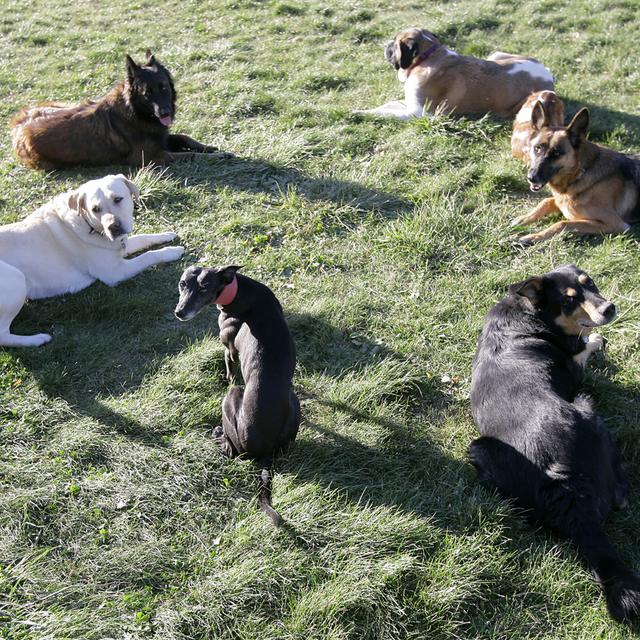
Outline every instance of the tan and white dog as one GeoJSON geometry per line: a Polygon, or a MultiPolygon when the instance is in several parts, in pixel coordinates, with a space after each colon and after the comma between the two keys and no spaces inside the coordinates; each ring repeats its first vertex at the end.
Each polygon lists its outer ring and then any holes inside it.
{"type": "Polygon", "coordinates": [[[426,29],[410,28],[399,33],[386,45],[385,54],[386,60],[396,68],[399,81],[404,83],[405,101],[393,101],[375,109],[354,111],[356,113],[398,118],[404,120],[423,116],[426,109],[429,113],[481,114],[491,112],[504,117],[514,116],[531,92],[554,89],[554,79],[550,71],[538,61],[532,58],[498,52],[494,53],[486,60],[459,54],[442,45],[437,37],[426,29]]]}
{"type": "Polygon", "coordinates": [[[136,185],[122,175],[110,175],[103,178],[85,183],[76,190],[59,195],[22,221],[0,227],[0,346],[39,346],[52,340],[49,334],[22,336],[10,333],[10,325],[28,299],[37,299],[78,292],[98,280],[110,286],[114,286],[156,264],[178,260],[184,253],[183,247],[175,246],[149,251],[131,259],[125,259],[128,255],[177,239],[176,233],[145,234],[128,237],[133,227],[134,200],[139,194],[136,185]]]}
{"type": "Polygon", "coordinates": [[[532,114],[534,106],[539,103],[546,114],[549,125],[555,127],[562,127],[564,123],[565,111],[564,104],[554,91],[547,90],[533,93],[528,97],[518,112],[514,121],[511,140],[512,155],[528,164],[532,138],[538,133],[532,122],[532,114]]]}

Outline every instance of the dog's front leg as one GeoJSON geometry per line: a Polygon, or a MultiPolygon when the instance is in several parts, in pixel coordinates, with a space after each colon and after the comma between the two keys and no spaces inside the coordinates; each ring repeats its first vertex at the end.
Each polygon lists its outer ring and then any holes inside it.
{"type": "Polygon", "coordinates": [[[170,232],[164,232],[166,233],[152,234],[140,234],[128,237],[127,239],[125,249],[125,256],[128,256],[156,245],[163,244],[174,241],[178,237],[176,233],[170,232]]]}
{"type": "Polygon", "coordinates": [[[554,197],[548,197],[538,204],[532,211],[513,220],[511,224],[514,227],[529,224],[544,217],[548,216],[554,213],[561,212],[556,202],[554,197]]]}
{"type": "Polygon", "coordinates": [[[593,333],[586,337],[585,347],[583,351],[573,357],[573,360],[579,365],[584,368],[586,366],[588,359],[591,355],[604,347],[605,341],[601,334],[593,333]]]}
{"type": "Polygon", "coordinates": [[[167,150],[171,152],[180,152],[191,151],[199,153],[213,153],[219,151],[218,147],[209,145],[205,145],[186,135],[180,134],[170,134],[167,139],[167,150]]]}
{"type": "MultiPolygon", "coordinates": [[[[407,105],[404,101],[392,101],[376,108],[365,110],[353,110],[352,113],[360,115],[368,115],[395,118],[402,120],[410,120],[415,116],[408,110],[407,105]]],[[[422,115],[422,111],[420,111],[420,115],[422,115]]]]}
{"type": "Polygon", "coordinates": [[[179,152],[165,151],[159,161],[163,164],[171,163],[177,161],[194,160],[203,156],[204,154],[208,158],[219,160],[226,160],[234,157],[232,153],[213,151],[215,152],[208,152],[205,154],[193,151],[181,151],[179,152]]]}
{"type": "Polygon", "coordinates": [[[97,274],[96,276],[100,281],[109,286],[115,286],[121,282],[130,279],[150,267],[158,264],[176,261],[181,258],[184,253],[184,247],[178,246],[174,246],[146,252],[132,259],[122,259],[117,263],[117,267],[110,272],[97,274]]]}

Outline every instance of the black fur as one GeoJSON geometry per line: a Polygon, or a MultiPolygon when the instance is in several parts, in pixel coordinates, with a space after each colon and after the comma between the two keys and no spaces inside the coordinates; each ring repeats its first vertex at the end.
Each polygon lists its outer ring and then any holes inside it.
{"type": "Polygon", "coordinates": [[[295,440],[300,422],[300,404],[293,390],[292,381],[296,360],[295,347],[279,301],[268,287],[250,278],[237,274],[238,266],[215,268],[190,267],[182,275],[179,286],[180,298],[174,314],[181,320],[190,320],[205,306],[216,301],[227,285],[237,278],[238,287],[235,299],[221,308],[218,320],[221,340],[225,346],[225,359],[228,380],[232,385],[222,403],[222,424],[213,433],[223,453],[230,457],[243,456],[257,461],[261,469],[258,478],[260,484],[259,503],[274,525],[279,527],[283,520],[271,504],[271,470],[273,457],[285,450],[295,440]],[[245,387],[237,386],[235,369],[239,365],[245,387]]]}
{"type": "Polygon", "coordinates": [[[629,621],[640,615],[640,577],[623,563],[602,529],[602,523],[610,510],[624,505],[629,485],[615,443],[587,397],[578,394],[583,375],[582,366],[573,359],[586,348],[580,336],[569,335],[557,322],[574,312],[564,306],[567,302],[563,293],[569,287],[600,309],[609,320],[614,314],[593,283],[583,286],[578,279],[583,273],[572,265],[510,287],[509,295],[493,307],[487,316],[473,364],[471,403],[474,418],[482,436],[470,445],[470,458],[484,484],[494,488],[527,511],[532,520],[552,528],[573,540],[604,589],[610,615],[618,621],[629,621]]]}

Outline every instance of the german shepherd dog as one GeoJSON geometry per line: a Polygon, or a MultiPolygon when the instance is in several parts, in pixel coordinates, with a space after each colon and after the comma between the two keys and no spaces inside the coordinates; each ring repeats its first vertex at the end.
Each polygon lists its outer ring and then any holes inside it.
{"type": "Polygon", "coordinates": [[[553,197],[546,198],[528,214],[513,220],[513,226],[528,224],[554,213],[561,212],[566,219],[558,222],[538,233],[533,233],[520,238],[521,243],[528,244],[547,239],[563,231],[585,234],[623,233],[629,229],[629,224],[640,212],[640,154],[627,155],[595,144],[586,139],[590,119],[588,109],[582,108],[567,126],[554,126],[549,121],[549,113],[538,103],[532,108],[531,121],[534,133],[530,143],[528,180],[532,191],[537,192],[548,183],[553,197]]]}
{"type": "Polygon", "coordinates": [[[482,482],[513,501],[517,507],[527,510],[530,519],[551,528],[570,539],[578,548],[604,590],[610,615],[618,621],[629,621],[640,616],[640,577],[623,562],[602,529],[603,520],[612,509],[625,507],[628,483],[616,445],[600,417],[594,412],[590,398],[578,393],[588,356],[603,347],[603,338],[591,330],[612,321],[616,313],[614,305],[602,297],[589,275],[571,264],[510,286],[508,295],[490,310],[484,325],[473,364],[470,406],[481,436],[470,445],[470,458],[482,482]]]}
{"type": "Polygon", "coordinates": [[[31,168],[49,170],[75,166],[123,164],[138,166],[152,162],[163,163],[203,153],[215,153],[218,148],[202,144],[185,135],[169,134],[169,126],[173,123],[176,109],[176,94],[171,73],[147,49],[146,64],[139,66],[127,54],[125,80],[117,85],[105,96],[97,100],[86,100],[78,105],[51,102],[25,108],[15,116],[11,123],[13,147],[19,158],[31,168]]]}

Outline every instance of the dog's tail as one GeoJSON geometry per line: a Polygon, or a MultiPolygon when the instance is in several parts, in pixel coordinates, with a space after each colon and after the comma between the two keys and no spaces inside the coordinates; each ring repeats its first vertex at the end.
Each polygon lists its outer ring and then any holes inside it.
{"type": "Polygon", "coordinates": [[[272,458],[266,458],[260,461],[260,470],[258,474],[258,478],[260,487],[258,499],[261,508],[270,519],[275,527],[281,527],[283,520],[279,513],[273,508],[271,500],[272,492],[272,458]]]}
{"type": "Polygon", "coordinates": [[[586,527],[584,524],[577,524],[572,536],[575,543],[587,561],[604,591],[608,610],[611,617],[620,622],[630,622],[640,618],[640,575],[628,567],[621,559],[599,524],[591,520],[586,527]]]}

